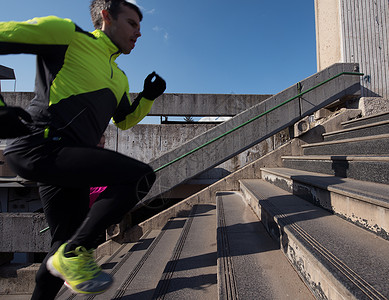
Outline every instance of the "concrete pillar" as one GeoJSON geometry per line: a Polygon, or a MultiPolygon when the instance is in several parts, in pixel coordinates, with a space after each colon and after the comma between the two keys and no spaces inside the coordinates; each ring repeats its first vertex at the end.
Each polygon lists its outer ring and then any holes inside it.
{"type": "Polygon", "coordinates": [[[317,67],[318,72],[335,63],[339,62],[343,62],[341,47],[341,23],[339,11],[339,0],[315,0],[316,37],[317,67]]]}
{"type": "Polygon", "coordinates": [[[315,0],[316,39],[317,45],[317,64],[318,72],[335,63],[359,63],[360,71],[365,74],[361,81],[362,91],[362,96],[367,97],[381,97],[389,99],[389,16],[389,4],[388,0],[377,0],[373,1],[369,0],[315,0]]]}

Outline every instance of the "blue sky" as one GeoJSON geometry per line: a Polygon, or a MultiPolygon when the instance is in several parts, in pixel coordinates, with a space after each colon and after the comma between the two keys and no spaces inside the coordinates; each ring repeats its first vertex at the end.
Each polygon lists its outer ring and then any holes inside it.
{"type": "MultiPolygon", "coordinates": [[[[136,47],[130,55],[120,57],[117,62],[129,78],[131,92],[142,91],[144,78],[155,69],[167,82],[167,93],[271,94],[277,93],[316,72],[316,53],[314,7],[314,0],[289,1],[285,0],[274,1],[250,0],[233,1],[229,0],[138,0],[138,4],[143,8],[144,18],[141,27],[142,36],[138,41],[136,47]]],[[[55,15],[71,19],[85,30],[93,31],[93,27],[89,15],[89,0],[68,0],[64,1],[42,0],[5,1],[1,6],[0,21],[14,20],[18,21],[27,20],[36,16],[55,15]]],[[[16,91],[34,91],[35,58],[31,55],[0,55],[0,64],[13,68],[16,74],[16,91]]],[[[2,91],[10,91],[14,90],[14,81],[2,81],[2,91]]]]}

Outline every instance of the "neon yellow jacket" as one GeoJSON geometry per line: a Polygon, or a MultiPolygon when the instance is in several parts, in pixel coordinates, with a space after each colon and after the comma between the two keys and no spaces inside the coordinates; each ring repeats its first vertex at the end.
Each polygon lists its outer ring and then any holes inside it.
{"type": "Polygon", "coordinates": [[[68,138],[74,143],[84,145],[97,145],[111,118],[119,129],[127,129],[135,125],[147,115],[151,108],[153,102],[140,96],[133,101],[130,100],[128,80],[124,72],[119,69],[115,60],[121,53],[115,44],[101,31],[85,32],[69,19],[63,19],[53,16],[32,19],[25,22],[0,22],[0,54],[31,53],[37,55],[37,70],[35,96],[27,110],[32,116],[36,130],[43,130],[48,127],[52,134],[68,138]]]}

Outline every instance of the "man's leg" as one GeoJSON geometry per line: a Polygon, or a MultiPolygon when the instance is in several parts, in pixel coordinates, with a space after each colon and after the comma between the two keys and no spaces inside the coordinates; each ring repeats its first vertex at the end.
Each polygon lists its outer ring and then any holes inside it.
{"type": "Polygon", "coordinates": [[[60,168],[62,176],[66,176],[67,173],[72,171],[68,167],[68,157],[73,156],[73,164],[77,164],[83,170],[89,170],[89,174],[85,174],[81,171],[77,171],[77,175],[73,176],[74,181],[82,182],[85,178],[89,178],[89,184],[92,186],[108,186],[100,195],[98,199],[91,208],[83,223],[72,237],[66,249],[71,250],[78,246],[83,246],[88,249],[93,248],[94,244],[100,233],[113,224],[119,223],[125,214],[141,200],[152,186],[155,180],[155,175],[152,169],[148,165],[136,160],[113,151],[99,148],[63,148],[58,154],[56,158],[56,164],[60,168]],[[138,193],[139,188],[143,193],[138,193]]]}
{"type": "Polygon", "coordinates": [[[83,293],[97,293],[103,291],[110,285],[111,280],[108,275],[102,272],[98,273],[85,270],[81,280],[77,274],[76,279],[71,285],[71,277],[67,277],[65,269],[60,267],[61,263],[71,264],[67,268],[72,273],[71,266],[79,260],[81,265],[91,265],[93,258],[90,254],[91,247],[102,229],[106,229],[110,225],[118,222],[140,199],[137,192],[138,187],[142,186],[141,190],[147,192],[151,187],[155,179],[154,171],[147,165],[116,152],[101,148],[69,147],[59,142],[50,142],[33,149],[8,154],[6,158],[12,168],[21,176],[28,179],[58,186],[71,187],[100,186],[108,186],[93,206],[82,224],[70,239],[70,245],[67,250],[64,243],[54,255],[50,257],[47,264],[51,272],[66,279],[72,288],[83,293]],[[72,251],[76,258],[68,257],[68,251],[72,251]],[[87,264],[83,260],[88,260],[87,264]]]}
{"type": "Polygon", "coordinates": [[[146,189],[150,189],[155,177],[154,173],[150,166],[137,160],[116,152],[107,149],[95,147],[74,147],[63,145],[59,142],[53,141],[32,149],[7,154],[5,158],[12,169],[19,175],[24,178],[57,186],[70,187],[101,186],[116,186],[121,185],[131,187],[135,187],[147,177],[149,182],[146,189]]]}
{"type": "Polygon", "coordinates": [[[69,239],[83,221],[88,212],[89,188],[80,188],[74,189],[40,184],[39,188],[40,196],[47,222],[49,226],[52,239],[50,250],[41,265],[36,276],[36,285],[32,296],[32,300],[45,299],[54,299],[63,284],[63,280],[54,276],[47,270],[46,265],[47,259],[53,255],[61,245],[69,239]]]}

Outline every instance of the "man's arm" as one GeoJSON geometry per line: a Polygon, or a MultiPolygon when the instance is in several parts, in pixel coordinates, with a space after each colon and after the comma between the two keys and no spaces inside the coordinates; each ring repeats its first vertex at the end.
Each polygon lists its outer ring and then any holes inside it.
{"type": "Polygon", "coordinates": [[[123,97],[118,106],[116,112],[113,117],[114,124],[121,129],[125,130],[130,128],[134,126],[142,120],[150,111],[154,100],[161,95],[162,95],[166,88],[166,83],[160,76],[153,72],[147,76],[144,82],[144,89],[132,103],[130,102],[128,93],[123,97]]]}
{"type": "Polygon", "coordinates": [[[116,112],[112,118],[115,125],[119,128],[123,130],[129,129],[137,124],[150,112],[153,102],[152,100],[145,99],[141,94],[133,101],[132,105],[128,95],[126,94],[122,99],[119,104],[117,108],[116,112]]]}
{"type": "Polygon", "coordinates": [[[51,50],[50,46],[57,45],[68,45],[71,40],[77,26],[70,19],[63,19],[49,15],[48,17],[36,18],[23,22],[17,22],[13,21],[7,22],[0,22],[0,54],[16,54],[20,53],[41,54],[51,50]]]}

